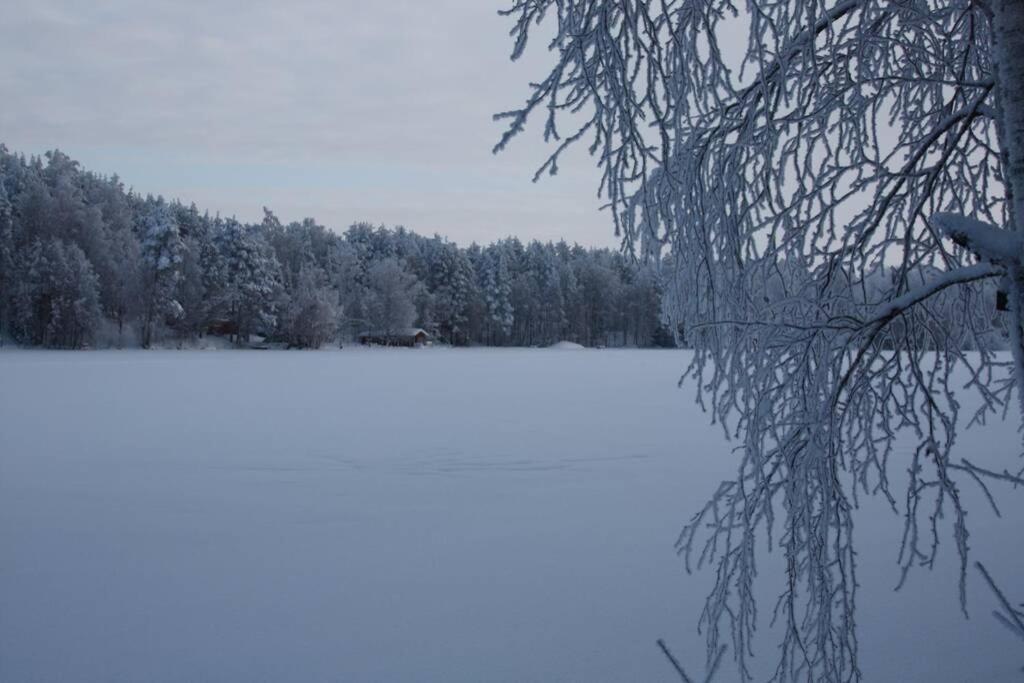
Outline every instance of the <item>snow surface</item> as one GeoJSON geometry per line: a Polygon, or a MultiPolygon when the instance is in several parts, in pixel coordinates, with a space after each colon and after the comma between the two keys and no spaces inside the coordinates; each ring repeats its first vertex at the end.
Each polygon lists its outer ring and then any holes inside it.
{"type": "MultiPolygon", "coordinates": [[[[0,681],[678,681],[654,643],[662,636],[693,676],[700,670],[704,644],[694,629],[710,575],[686,576],[672,546],[680,527],[734,463],[728,446],[675,381],[689,358],[684,351],[596,351],[584,354],[552,354],[537,350],[347,350],[319,352],[0,352],[0,681]]],[[[873,499],[858,514],[862,664],[866,681],[1018,681],[1024,650],[989,614],[995,603],[972,575],[969,624],[958,614],[953,544],[943,547],[939,571],[918,574],[902,592],[893,593],[901,520],[873,499]]],[[[975,491],[967,490],[974,551],[1017,602],[1024,599],[1021,493],[1001,495],[1003,520],[994,518],[975,491]]],[[[1015,460],[1019,441],[1011,423],[962,436],[958,446],[981,465],[1015,460]]],[[[778,589],[778,557],[759,566],[763,625],[778,589]]],[[[762,673],[774,666],[772,635],[764,630],[755,645],[762,673]]]]}

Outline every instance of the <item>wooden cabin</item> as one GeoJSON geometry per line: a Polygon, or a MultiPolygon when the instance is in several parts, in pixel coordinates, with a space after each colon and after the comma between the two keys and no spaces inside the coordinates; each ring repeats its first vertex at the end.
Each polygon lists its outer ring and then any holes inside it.
{"type": "Polygon", "coordinates": [[[358,337],[359,342],[364,345],[400,346],[409,347],[426,346],[429,342],[429,336],[426,331],[420,328],[406,328],[390,332],[374,331],[361,333],[358,337]]]}

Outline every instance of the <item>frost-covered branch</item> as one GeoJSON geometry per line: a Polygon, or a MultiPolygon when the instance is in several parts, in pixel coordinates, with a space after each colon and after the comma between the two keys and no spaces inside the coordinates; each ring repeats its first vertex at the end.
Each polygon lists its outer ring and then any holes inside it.
{"type": "Polygon", "coordinates": [[[1016,487],[994,470],[964,465],[953,450],[962,427],[1005,414],[1015,385],[1024,384],[1024,357],[1021,219],[1024,209],[1024,70],[1013,56],[1024,53],[1024,5],[1007,0],[897,3],[886,0],[790,0],[783,2],[712,0],[518,0],[508,9],[518,57],[537,23],[553,24],[552,67],[520,108],[506,114],[510,123],[499,149],[524,130],[531,113],[545,111],[544,135],[557,145],[542,170],[552,170],[567,147],[585,143],[601,171],[600,188],[627,248],[664,259],[673,320],[683,325],[697,353],[688,372],[701,404],[737,445],[738,473],[720,487],[684,530],[677,547],[689,566],[715,566],[716,584],[702,615],[710,660],[726,636],[741,676],[747,677],[758,610],[753,588],[757,544],[765,538],[785,556],[786,578],[773,617],[783,636],[775,680],[857,681],[856,590],[853,514],[859,495],[881,494],[906,520],[900,554],[902,580],[935,562],[940,537],[949,536],[958,551],[964,599],[969,533],[960,490],[963,481],[972,485],[1016,487]],[[961,417],[959,392],[974,391],[982,407],[961,417]],[[896,439],[915,438],[916,448],[896,463],[896,439]],[[972,377],[966,389],[952,384],[957,367],[972,377]],[[910,474],[896,492],[891,469],[910,474]],[[1013,350],[1015,374],[996,349],[1013,350]]]}
{"type": "Polygon", "coordinates": [[[939,213],[932,216],[932,221],[944,235],[982,260],[995,264],[1019,267],[1019,263],[1024,250],[1024,243],[1018,234],[969,217],[948,213],[939,213]]]}
{"type": "Polygon", "coordinates": [[[995,582],[986,568],[982,563],[976,561],[975,565],[986,583],[999,602],[1000,609],[992,611],[993,617],[1011,633],[1024,640],[1024,603],[1014,606],[995,582]]]}

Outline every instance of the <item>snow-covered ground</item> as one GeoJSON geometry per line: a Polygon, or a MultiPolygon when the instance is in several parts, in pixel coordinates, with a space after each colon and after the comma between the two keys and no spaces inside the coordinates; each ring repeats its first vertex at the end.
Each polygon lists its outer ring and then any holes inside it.
{"type": "MultiPolygon", "coordinates": [[[[674,351],[429,350],[363,349],[327,352],[0,352],[0,681],[676,681],[654,641],[663,636],[691,672],[698,672],[704,653],[695,621],[711,576],[686,576],[672,549],[679,527],[734,464],[726,443],[675,382],[689,356],[674,351]]],[[[871,502],[858,518],[862,586],[859,622],[866,681],[1018,681],[1024,647],[988,615],[994,603],[979,581],[970,584],[971,622],[958,615],[952,543],[942,549],[943,567],[894,595],[900,519],[871,502]]],[[[1024,503],[1005,494],[999,521],[970,493],[973,550],[1024,601],[1024,503]]],[[[1013,425],[998,425],[961,438],[960,446],[980,463],[1018,451],[1013,425]]],[[[764,619],[779,585],[772,560],[764,564],[764,619]]],[[[773,665],[774,643],[766,636],[756,644],[759,662],[773,665]]]]}

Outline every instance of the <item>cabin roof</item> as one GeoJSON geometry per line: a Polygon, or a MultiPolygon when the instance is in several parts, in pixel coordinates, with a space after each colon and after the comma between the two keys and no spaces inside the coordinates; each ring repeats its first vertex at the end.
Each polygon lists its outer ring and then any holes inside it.
{"type": "Polygon", "coordinates": [[[420,335],[430,336],[427,332],[421,328],[401,328],[393,331],[364,331],[359,334],[360,337],[414,337],[420,335]]]}

